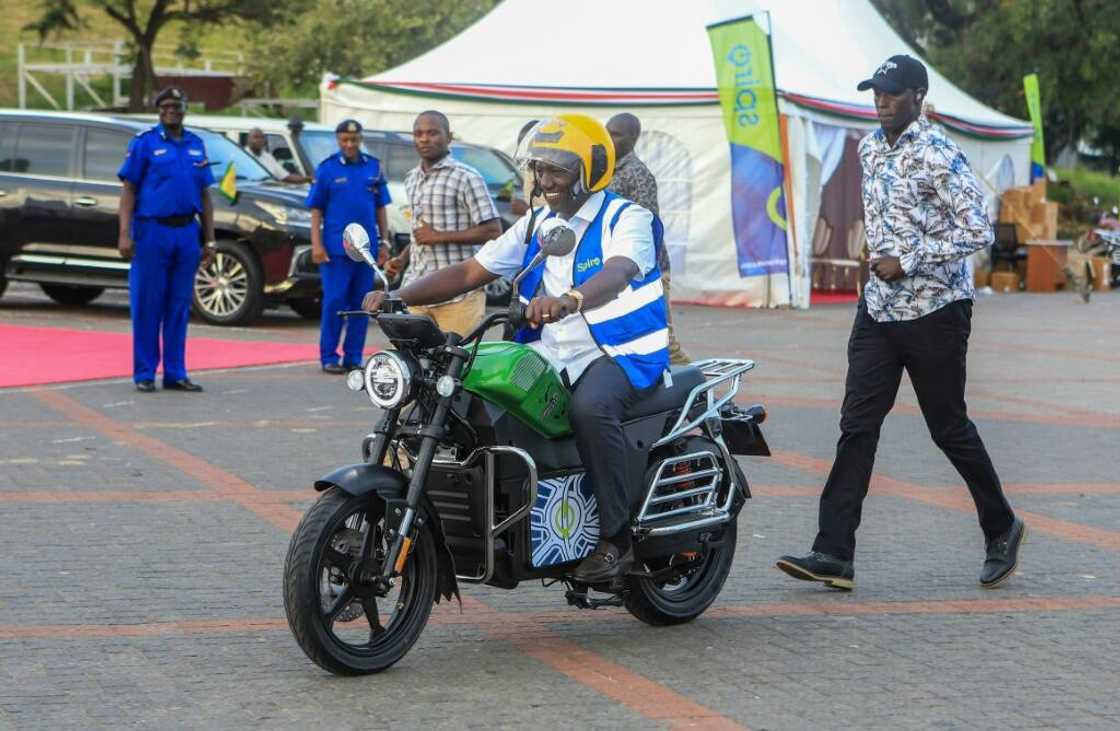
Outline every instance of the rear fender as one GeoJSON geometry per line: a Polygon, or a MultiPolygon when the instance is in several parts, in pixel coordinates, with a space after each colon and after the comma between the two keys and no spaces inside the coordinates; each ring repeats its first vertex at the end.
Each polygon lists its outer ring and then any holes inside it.
{"type": "MultiPolygon", "coordinates": [[[[403,501],[408,490],[408,483],[405,477],[397,471],[381,465],[366,463],[358,463],[339,468],[314,482],[315,489],[320,492],[336,487],[353,496],[376,495],[382,502],[403,501]]],[[[421,499],[419,507],[420,517],[430,528],[437,544],[437,561],[439,569],[439,596],[449,600],[453,597],[461,601],[459,593],[453,559],[446,542],[438,512],[425,494],[421,499]]]]}

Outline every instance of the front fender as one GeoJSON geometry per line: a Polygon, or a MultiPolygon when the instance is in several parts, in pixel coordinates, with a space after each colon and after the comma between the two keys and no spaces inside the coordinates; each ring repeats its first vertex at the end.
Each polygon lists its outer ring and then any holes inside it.
{"type": "MultiPolygon", "coordinates": [[[[345,466],[325,475],[314,483],[315,489],[320,492],[336,487],[353,496],[373,494],[383,501],[403,500],[407,492],[408,483],[403,474],[382,465],[366,463],[358,463],[345,466]]],[[[459,597],[454,561],[446,542],[438,512],[425,494],[421,499],[419,508],[432,532],[437,544],[437,559],[440,575],[439,595],[448,600],[459,597]]]]}
{"type": "Polygon", "coordinates": [[[317,480],[314,484],[316,490],[322,492],[334,486],[353,496],[361,496],[372,492],[384,498],[402,498],[407,490],[407,481],[403,475],[397,471],[381,465],[366,463],[356,463],[339,468],[317,480]]]}

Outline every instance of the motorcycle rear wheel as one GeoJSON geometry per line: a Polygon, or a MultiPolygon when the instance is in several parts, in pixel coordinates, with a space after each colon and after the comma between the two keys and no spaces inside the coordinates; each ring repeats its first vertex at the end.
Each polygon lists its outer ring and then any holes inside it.
{"type": "Polygon", "coordinates": [[[284,599],[289,626],[300,647],[312,661],[333,674],[347,676],[376,673],[391,667],[407,653],[426,625],[437,593],[438,577],[435,540],[426,524],[419,528],[402,575],[395,578],[388,597],[374,597],[370,581],[353,579],[352,566],[359,558],[365,533],[373,529],[372,566],[382,561],[389,545],[384,518],[384,503],[374,496],[353,497],[335,487],[325,492],[305,514],[291,540],[285,564],[284,599]]]}
{"type": "MultiPolygon", "coordinates": [[[[737,540],[737,524],[734,520],[726,525],[721,543],[708,549],[706,553],[699,561],[699,565],[680,580],[671,582],[657,582],[643,578],[632,579],[625,599],[625,607],[637,619],[654,626],[666,626],[686,623],[701,615],[716,599],[731,569],[737,540]]],[[[650,569],[663,569],[663,565],[648,565],[650,569]]]]}

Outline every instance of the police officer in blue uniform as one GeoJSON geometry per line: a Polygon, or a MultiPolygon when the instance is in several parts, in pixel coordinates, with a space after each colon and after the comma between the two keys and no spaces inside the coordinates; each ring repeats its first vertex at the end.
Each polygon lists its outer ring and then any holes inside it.
{"type": "MultiPolygon", "coordinates": [[[[349,260],[343,248],[343,231],[348,224],[356,222],[366,228],[372,240],[379,240],[387,231],[385,206],[392,201],[378,159],[362,151],[361,124],[349,118],[335,127],[339,152],[320,162],[306,201],[312,216],[312,258],[319,266],[323,294],[322,303],[320,350],[322,370],[327,373],[340,374],[361,366],[368,322],[367,318],[350,318],[345,323],[346,330],[341,365],[337,351],[344,322],[336,313],[341,310],[359,310],[365,294],[373,288],[373,272],[367,265],[349,260]]],[[[387,245],[383,240],[378,250],[382,261],[388,252],[387,245]]]]}
{"type": "Polygon", "coordinates": [[[173,87],[161,91],[154,101],[159,110],[159,124],[133,138],[118,175],[123,184],[119,213],[120,229],[118,247],[122,257],[132,262],[129,274],[130,305],[133,330],[133,378],[139,392],[155,392],[155,373],[160,361],[160,340],[163,335],[163,389],[193,392],[204,390],[189,379],[185,365],[185,345],[195,274],[203,257],[209,260],[215,247],[213,208],[208,188],[214,181],[202,139],[182,127],[188,97],[181,89],[173,87]]]}

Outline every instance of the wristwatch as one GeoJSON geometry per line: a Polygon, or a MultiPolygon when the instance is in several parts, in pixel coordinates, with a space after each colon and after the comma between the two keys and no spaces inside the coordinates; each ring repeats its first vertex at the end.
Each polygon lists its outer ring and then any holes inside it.
{"type": "Polygon", "coordinates": [[[572,298],[576,302],[576,306],[574,312],[578,313],[582,310],[584,295],[578,289],[571,289],[564,295],[572,298]]]}

